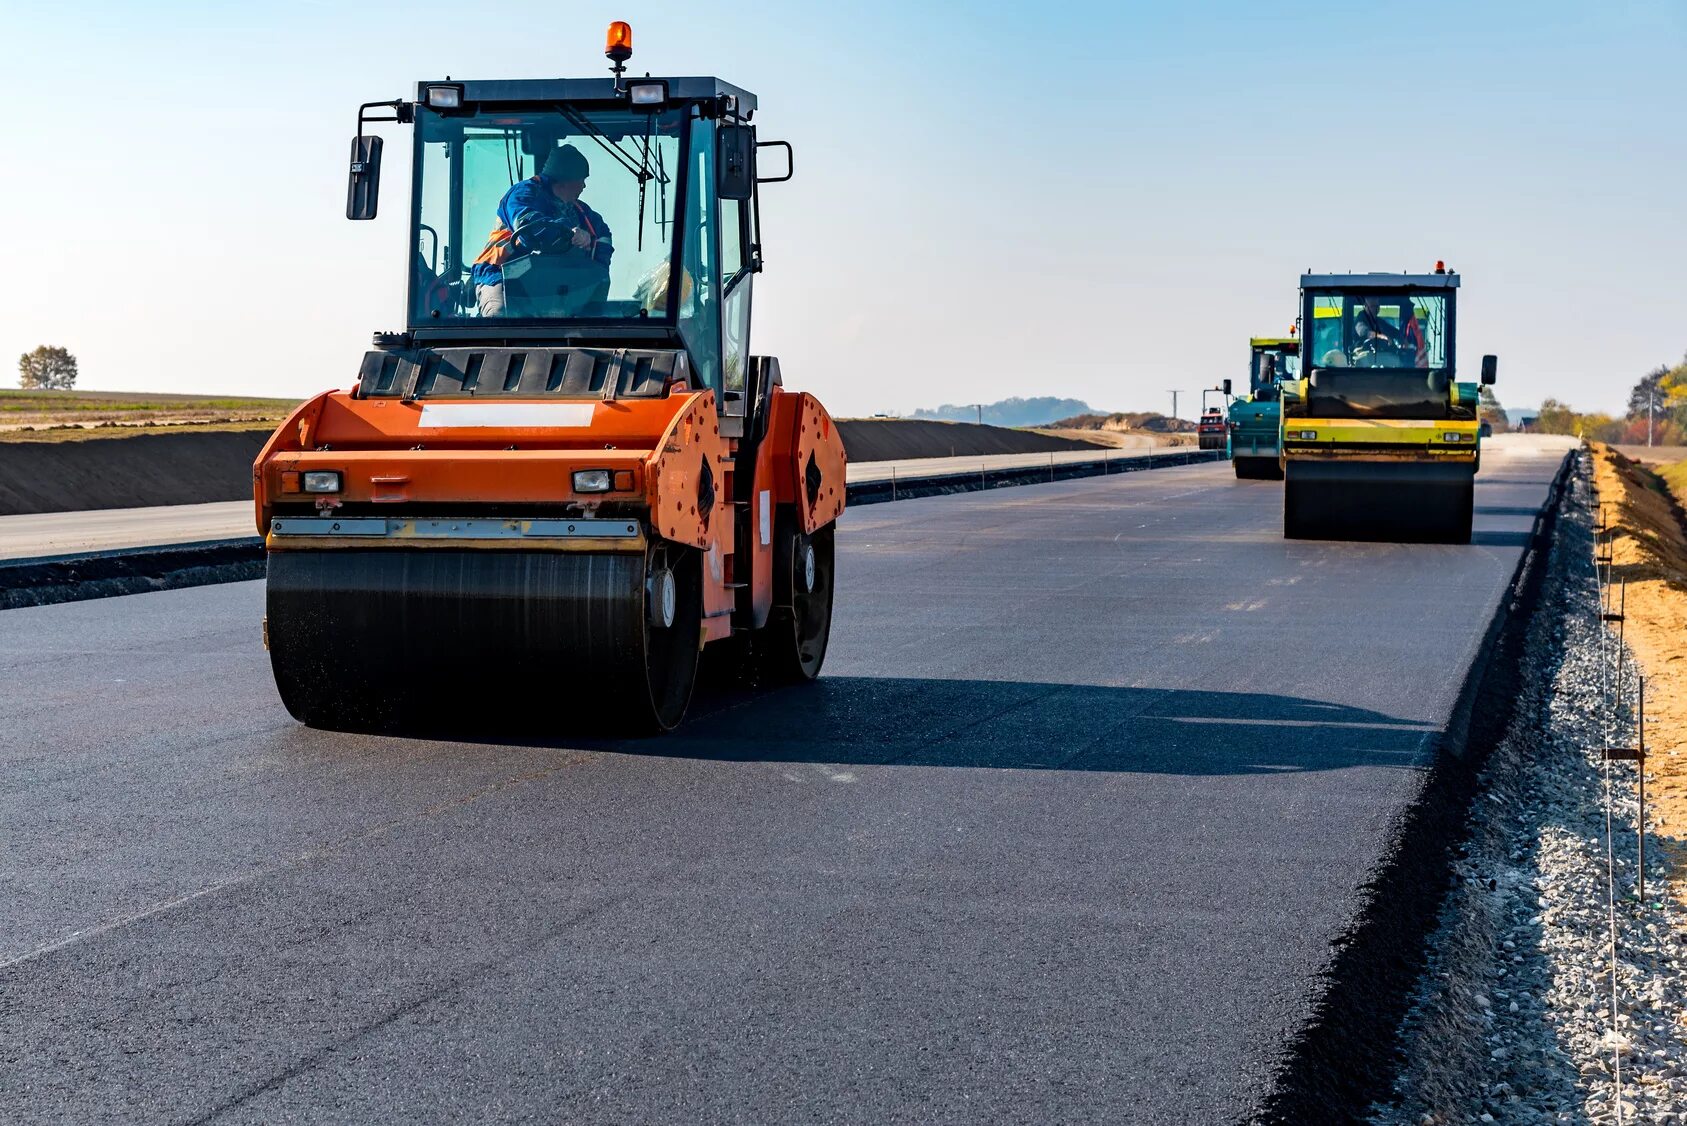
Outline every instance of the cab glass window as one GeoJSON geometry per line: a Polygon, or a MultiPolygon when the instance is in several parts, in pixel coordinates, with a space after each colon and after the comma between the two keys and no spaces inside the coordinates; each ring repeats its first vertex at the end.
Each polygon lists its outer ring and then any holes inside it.
{"type": "Polygon", "coordinates": [[[679,325],[699,384],[722,392],[721,369],[720,271],[713,129],[712,121],[694,122],[685,221],[687,234],[683,242],[684,275],[678,309],[679,325]]]}
{"type": "Polygon", "coordinates": [[[725,407],[728,413],[742,413],[746,371],[749,360],[749,336],[753,265],[749,251],[752,201],[720,200],[719,205],[724,299],[722,304],[723,368],[725,407]]]}
{"type": "Polygon", "coordinates": [[[675,236],[676,183],[686,123],[681,111],[581,110],[491,111],[450,117],[421,107],[416,115],[421,144],[412,250],[412,324],[422,325],[499,318],[551,320],[665,318],[675,315],[667,280],[675,236]]]}
{"type": "Polygon", "coordinates": [[[1405,292],[1360,291],[1347,293],[1316,293],[1311,295],[1312,329],[1307,333],[1311,367],[1403,368],[1434,371],[1448,366],[1446,300],[1442,295],[1405,292]]]}

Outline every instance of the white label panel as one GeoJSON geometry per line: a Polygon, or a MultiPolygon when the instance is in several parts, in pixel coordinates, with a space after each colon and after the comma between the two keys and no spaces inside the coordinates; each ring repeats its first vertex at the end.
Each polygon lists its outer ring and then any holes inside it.
{"type": "Polygon", "coordinates": [[[763,546],[769,545],[771,541],[771,513],[770,490],[762,490],[759,494],[759,523],[760,541],[763,546]]]}
{"type": "Polygon", "coordinates": [[[591,426],[595,404],[587,402],[539,403],[526,402],[506,403],[455,403],[424,403],[418,425],[423,428],[506,427],[586,427],[591,426]]]}

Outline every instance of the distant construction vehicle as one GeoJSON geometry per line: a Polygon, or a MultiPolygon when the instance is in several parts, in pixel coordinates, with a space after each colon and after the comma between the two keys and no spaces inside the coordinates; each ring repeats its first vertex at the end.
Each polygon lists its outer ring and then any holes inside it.
{"type": "Polygon", "coordinates": [[[1299,338],[1292,334],[1286,337],[1256,337],[1250,339],[1249,394],[1232,399],[1229,412],[1229,447],[1236,478],[1279,480],[1283,477],[1280,453],[1281,416],[1279,382],[1298,378],[1299,338]]]}
{"type": "Polygon", "coordinates": [[[1197,424],[1197,443],[1200,450],[1223,450],[1227,448],[1228,425],[1225,412],[1224,401],[1228,397],[1231,384],[1227,379],[1221,388],[1202,389],[1203,408],[1197,424]],[[1220,396],[1219,405],[1208,405],[1208,396],[1216,394],[1220,396]]]}
{"type": "MultiPolygon", "coordinates": [[[[1285,476],[1284,529],[1286,537],[1463,543],[1471,539],[1475,477],[1479,459],[1478,384],[1455,381],[1457,275],[1438,263],[1430,274],[1305,275],[1301,279],[1302,379],[1282,383],[1282,456],[1285,476]]],[[[1494,383],[1498,361],[1491,355],[1482,357],[1481,385],[1494,383]]]]}
{"type": "Polygon", "coordinates": [[[705,644],[767,683],[805,682],[818,675],[827,650],[833,598],[834,524],[845,506],[845,450],[833,421],[813,396],[784,390],[778,360],[749,353],[752,281],[763,267],[757,184],[789,179],[789,145],[756,139],[756,96],[716,78],[625,78],[632,31],[620,22],[610,27],[611,78],[420,82],[416,99],[361,106],[352,156],[348,219],[375,216],[382,140],[363,131],[371,120],[415,125],[407,330],[377,336],[352,389],[314,397],[277,429],[254,465],[255,514],[269,552],[265,635],[280,696],[291,714],[308,725],[376,731],[426,724],[498,724],[519,713],[550,731],[664,731],[685,716],[705,644]],[[758,157],[783,149],[782,168],[758,175],[758,157]]]}

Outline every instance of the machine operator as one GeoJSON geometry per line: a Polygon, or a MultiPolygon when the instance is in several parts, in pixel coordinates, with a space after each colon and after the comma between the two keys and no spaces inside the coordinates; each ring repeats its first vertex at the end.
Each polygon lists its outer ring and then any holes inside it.
{"type": "Polygon", "coordinates": [[[507,310],[503,267],[534,252],[579,256],[607,272],[613,252],[612,236],[605,219],[580,199],[589,175],[589,161],[575,146],[566,143],[550,152],[537,176],[517,182],[504,195],[497,209],[497,225],[480,255],[476,258],[471,273],[481,317],[503,316],[507,310]]]}
{"type": "Polygon", "coordinates": [[[1368,356],[1387,357],[1399,366],[1422,366],[1420,360],[1424,344],[1415,313],[1408,303],[1405,321],[1399,328],[1391,324],[1380,314],[1380,297],[1368,294],[1363,301],[1363,307],[1355,316],[1356,359],[1368,356]]]}

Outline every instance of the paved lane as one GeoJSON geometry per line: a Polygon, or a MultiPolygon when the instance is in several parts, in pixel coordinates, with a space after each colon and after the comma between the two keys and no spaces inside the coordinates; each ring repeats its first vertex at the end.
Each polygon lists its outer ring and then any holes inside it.
{"type": "Polygon", "coordinates": [[[1231,480],[1228,465],[1194,467],[873,506],[844,517],[837,631],[823,682],[751,700],[715,695],[677,737],[598,748],[408,741],[318,733],[293,725],[276,702],[258,637],[261,586],[241,583],[0,613],[0,1042],[0,1120],[153,1121],[559,1120],[564,1121],[1231,1121],[1257,1105],[1403,804],[1409,800],[1560,453],[1517,442],[1487,451],[1474,547],[1285,543],[1278,533],[1277,485],[1231,480]]]}

